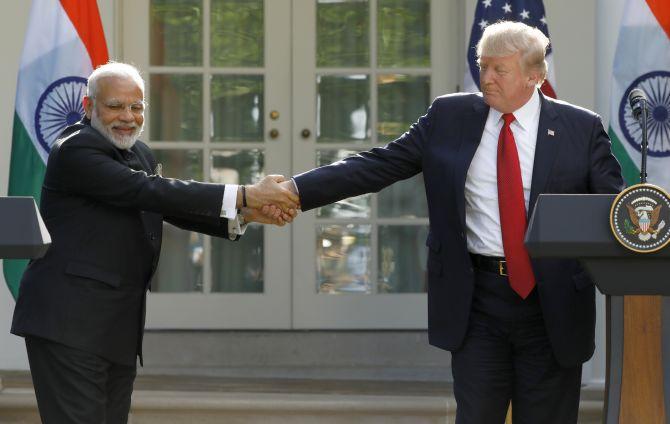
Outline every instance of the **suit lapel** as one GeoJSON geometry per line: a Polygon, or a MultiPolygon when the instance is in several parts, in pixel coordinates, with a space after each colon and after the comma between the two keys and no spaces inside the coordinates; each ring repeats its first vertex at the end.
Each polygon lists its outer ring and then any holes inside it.
{"type": "Polygon", "coordinates": [[[531,215],[537,198],[541,192],[543,192],[552,169],[556,156],[557,149],[561,141],[562,131],[558,126],[557,113],[552,103],[548,100],[540,92],[541,106],[533,169],[531,184],[531,190],[529,202],[528,219],[531,215]]]}
{"type": "Polygon", "coordinates": [[[481,140],[488,115],[489,107],[482,98],[478,98],[467,115],[464,119],[463,130],[461,136],[461,141],[458,153],[458,159],[454,168],[454,179],[457,192],[455,198],[459,201],[458,208],[461,223],[465,228],[465,183],[469,167],[481,140]]]}
{"type": "Polygon", "coordinates": [[[130,150],[134,156],[131,164],[131,168],[138,170],[147,172],[150,174],[150,168],[146,160],[139,150],[136,143],[130,150]]]}

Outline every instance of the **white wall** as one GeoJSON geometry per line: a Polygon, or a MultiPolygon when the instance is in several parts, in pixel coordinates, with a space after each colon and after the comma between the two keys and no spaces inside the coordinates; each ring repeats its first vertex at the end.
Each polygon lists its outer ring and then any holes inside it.
{"type": "MultiPolygon", "coordinates": [[[[3,64],[0,68],[0,91],[4,99],[0,104],[0,196],[7,195],[7,190],[11,146],[12,128],[14,112],[14,101],[16,89],[17,75],[30,8],[32,2],[24,0],[10,0],[3,2],[3,11],[0,15],[0,49],[3,64]]],[[[28,369],[23,339],[10,334],[11,320],[14,307],[14,301],[5,284],[4,277],[0,274],[0,369],[28,369]]],[[[111,56],[113,51],[114,0],[98,0],[100,10],[111,56]]]]}

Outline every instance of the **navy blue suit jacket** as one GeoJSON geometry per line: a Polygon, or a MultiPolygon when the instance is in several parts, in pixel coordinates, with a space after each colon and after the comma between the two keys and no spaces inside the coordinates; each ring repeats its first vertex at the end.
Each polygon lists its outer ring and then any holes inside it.
{"type": "MultiPolygon", "coordinates": [[[[389,185],[423,172],[429,212],[430,229],[426,243],[428,247],[428,319],[430,344],[452,351],[459,349],[466,333],[474,287],[474,273],[466,244],[464,191],[467,172],[482,136],[489,109],[480,94],[453,94],[437,98],[425,114],[402,136],[382,148],[374,148],[330,165],[318,168],[294,177],[304,211],[349,197],[380,190],[389,185]]],[[[612,154],[610,142],[599,117],[588,110],[541,96],[541,108],[531,188],[529,217],[539,193],[617,193],[623,188],[623,182],[619,164],[612,154]]],[[[593,282],[575,259],[543,259],[532,261],[546,328],[557,360],[564,366],[573,366],[588,360],[594,352],[595,292],[593,282]]]]}

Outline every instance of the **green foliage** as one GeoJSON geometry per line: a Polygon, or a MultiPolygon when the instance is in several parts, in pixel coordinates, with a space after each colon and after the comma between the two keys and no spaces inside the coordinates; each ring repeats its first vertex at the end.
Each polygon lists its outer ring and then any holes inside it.
{"type": "Polygon", "coordinates": [[[378,45],[378,67],[430,67],[430,5],[428,0],[379,0],[377,25],[378,25],[377,37],[378,45]]]}
{"type": "Polygon", "coordinates": [[[317,3],[317,55],[316,62],[318,67],[362,67],[369,66],[369,4],[365,1],[357,2],[329,3],[317,3]]]}
{"type": "Polygon", "coordinates": [[[202,19],[202,0],[152,0],[150,10],[150,65],[167,66],[197,66],[202,64],[202,48],[203,42],[202,19]]]}
{"type": "Polygon", "coordinates": [[[624,231],[629,235],[634,235],[635,233],[635,228],[632,224],[628,218],[627,217],[624,221],[624,231]]]}
{"type": "Polygon", "coordinates": [[[213,66],[244,67],[262,67],[264,63],[264,8],[262,0],[212,0],[211,19],[211,62],[213,66]]]}

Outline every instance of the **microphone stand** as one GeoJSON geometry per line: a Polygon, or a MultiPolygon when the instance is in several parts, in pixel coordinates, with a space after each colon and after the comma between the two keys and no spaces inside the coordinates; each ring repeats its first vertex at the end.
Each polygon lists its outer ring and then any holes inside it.
{"type": "Polygon", "coordinates": [[[638,120],[642,130],[641,155],[640,181],[644,185],[647,181],[647,174],[646,170],[647,158],[648,145],[647,124],[647,118],[648,110],[646,100],[642,99],[641,102],[642,103],[640,119],[638,120]]]}

